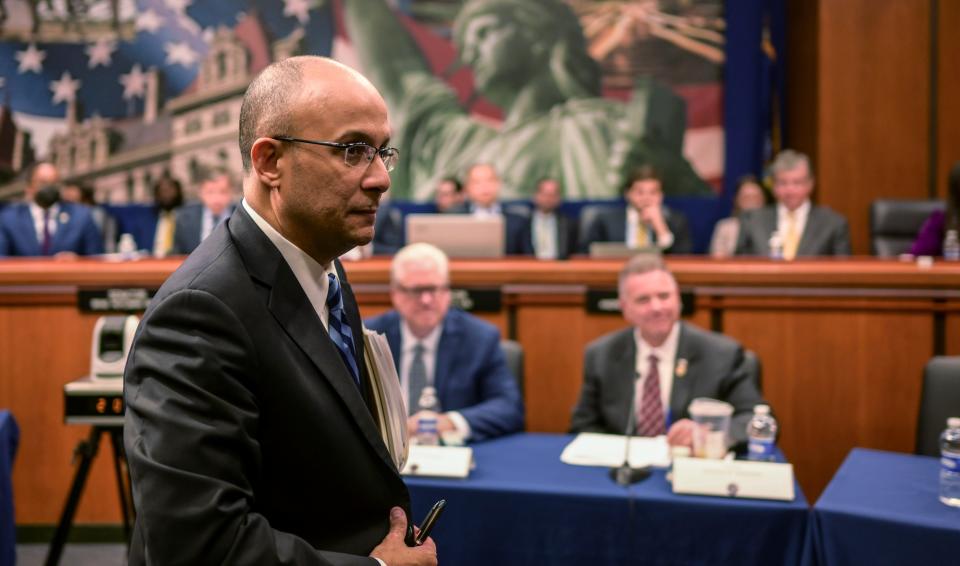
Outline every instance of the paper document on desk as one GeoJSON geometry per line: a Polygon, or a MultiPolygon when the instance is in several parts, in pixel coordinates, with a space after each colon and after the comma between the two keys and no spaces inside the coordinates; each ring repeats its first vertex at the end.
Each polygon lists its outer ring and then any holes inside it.
{"type": "Polygon", "coordinates": [[[674,493],[791,501],[795,499],[793,469],[791,464],[785,463],[717,460],[696,458],[679,458],[674,461],[672,486],[674,493]]]}
{"type": "Polygon", "coordinates": [[[468,447],[460,447],[417,445],[411,445],[406,464],[401,473],[404,475],[417,476],[460,478],[466,478],[471,468],[473,459],[472,448],[468,447]]]}
{"type": "MultiPolygon", "coordinates": [[[[581,433],[565,448],[561,455],[561,461],[568,464],[577,465],[614,467],[619,466],[624,462],[626,436],[592,433],[581,433]]],[[[631,467],[638,468],[649,466],[666,467],[670,465],[669,447],[665,435],[656,437],[630,437],[629,462],[631,467]]]]}
{"type": "Polygon", "coordinates": [[[400,382],[389,345],[385,336],[364,328],[363,333],[364,340],[365,362],[369,379],[369,391],[373,416],[378,425],[382,438],[399,471],[403,468],[407,458],[409,441],[406,424],[406,409],[400,386],[400,382]]]}

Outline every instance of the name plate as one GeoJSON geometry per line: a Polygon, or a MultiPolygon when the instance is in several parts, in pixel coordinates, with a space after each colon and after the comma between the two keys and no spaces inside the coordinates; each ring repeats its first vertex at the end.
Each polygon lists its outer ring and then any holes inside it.
{"type": "Polygon", "coordinates": [[[434,446],[410,445],[406,462],[401,474],[411,476],[466,478],[469,474],[473,462],[472,448],[466,447],[434,446]]]}
{"type": "Polygon", "coordinates": [[[678,458],[673,461],[672,483],[674,493],[729,497],[791,501],[795,499],[793,469],[791,464],[766,462],[716,460],[696,458],[678,458]]]}

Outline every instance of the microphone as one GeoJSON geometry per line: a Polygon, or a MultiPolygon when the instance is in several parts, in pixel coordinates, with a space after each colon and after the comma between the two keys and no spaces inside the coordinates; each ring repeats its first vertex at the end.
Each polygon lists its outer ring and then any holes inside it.
{"type": "Polygon", "coordinates": [[[632,437],[635,433],[637,417],[635,413],[637,393],[637,382],[639,378],[639,373],[635,372],[633,383],[633,391],[627,423],[625,430],[625,447],[623,463],[619,467],[611,468],[609,474],[611,478],[619,485],[624,486],[628,486],[643,480],[651,475],[650,467],[638,468],[632,468],[629,463],[630,447],[632,437]]]}

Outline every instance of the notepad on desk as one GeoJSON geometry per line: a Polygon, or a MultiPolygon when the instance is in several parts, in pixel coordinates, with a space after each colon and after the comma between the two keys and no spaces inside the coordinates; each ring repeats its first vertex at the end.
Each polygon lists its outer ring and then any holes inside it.
{"type": "MultiPolygon", "coordinates": [[[[622,465],[626,453],[626,436],[595,433],[580,433],[561,453],[561,462],[573,465],[614,467],[622,465]]],[[[666,467],[670,465],[669,447],[665,435],[656,437],[630,437],[629,462],[631,467],[640,468],[649,466],[666,467]]]]}
{"type": "Polygon", "coordinates": [[[411,476],[466,478],[469,474],[473,460],[473,455],[471,447],[430,446],[420,445],[411,445],[408,454],[407,462],[400,474],[411,476]]]}

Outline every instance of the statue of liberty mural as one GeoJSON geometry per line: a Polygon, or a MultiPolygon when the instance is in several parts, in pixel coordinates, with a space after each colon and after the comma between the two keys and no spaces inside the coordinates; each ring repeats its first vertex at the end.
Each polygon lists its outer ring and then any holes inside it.
{"type": "Polygon", "coordinates": [[[647,78],[638,78],[629,102],[601,98],[601,67],[589,56],[580,23],[570,6],[558,0],[467,0],[453,23],[453,38],[462,63],[471,67],[477,89],[504,112],[501,124],[469,115],[447,83],[434,75],[414,39],[383,0],[351,0],[343,2],[345,21],[365,73],[382,92],[390,108],[395,136],[391,144],[401,149],[403,157],[392,175],[395,197],[426,199],[440,177],[463,172],[471,163],[492,163],[503,178],[505,198],[531,195],[538,178],[559,178],[568,199],[608,198],[617,195],[628,173],[640,165],[651,164],[661,173],[665,192],[671,195],[709,194],[709,189],[682,155],[686,116],[685,102],[665,86],[647,78]]]}

